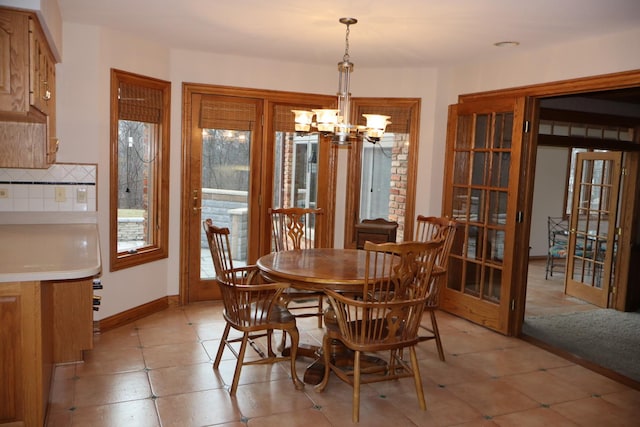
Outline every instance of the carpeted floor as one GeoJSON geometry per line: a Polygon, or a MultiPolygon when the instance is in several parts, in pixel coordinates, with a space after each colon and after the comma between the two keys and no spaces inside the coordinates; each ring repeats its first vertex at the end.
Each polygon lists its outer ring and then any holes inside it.
{"type": "Polygon", "coordinates": [[[599,365],[617,372],[636,381],[640,381],[640,312],[622,312],[611,309],[599,309],[590,311],[531,317],[527,317],[523,326],[523,333],[562,349],[599,365]]]}

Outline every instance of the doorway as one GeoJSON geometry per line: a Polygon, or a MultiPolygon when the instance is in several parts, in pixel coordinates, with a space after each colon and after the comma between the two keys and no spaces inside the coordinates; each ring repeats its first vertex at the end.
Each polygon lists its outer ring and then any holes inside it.
{"type": "MultiPolygon", "coordinates": [[[[531,255],[528,272],[523,330],[524,338],[621,382],[629,383],[629,376],[636,375],[627,369],[627,378],[619,372],[625,370],[623,363],[619,366],[588,355],[593,348],[597,332],[591,329],[588,318],[608,317],[614,313],[616,318],[638,318],[637,281],[632,279],[634,268],[627,267],[628,274],[623,274],[619,267],[617,272],[613,267],[620,266],[620,259],[610,259],[608,263],[603,262],[606,252],[598,252],[589,242],[599,242],[587,233],[582,235],[585,239],[584,254],[590,253],[593,269],[584,272],[598,272],[589,277],[604,279],[620,274],[611,281],[613,293],[598,292],[598,296],[591,299],[593,288],[583,295],[580,285],[573,297],[565,292],[565,274],[555,273],[545,281],[544,274],[545,252],[540,252],[541,243],[546,248],[546,216],[562,216],[571,205],[572,195],[564,189],[571,186],[569,179],[569,163],[572,151],[596,151],[605,148],[613,148],[609,155],[625,158],[624,164],[633,166],[637,148],[632,146],[639,142],[637,131],[640,127],[640,92],[637,87],[628,89],[586,93],[541,100],[541,108],[547,108],[555,102],[560,101],[573,107],[565,112],[565,124],[576,120],[577,116],[595,117],[597,113],[604,120],[600,125],[610,129],[623,128],[631,130],[626,143],[618,142],[607,146],[600,142],[579,143],[577,137],[565,136],[566,143],[559,143],[562,137],[554,138],[555,144],[545,137],[538,137],[536,169],[536,181],[533,200],[530,239],[531,255]],[[584,318],[582,325],[578,324],[581,340],[572,338],[565,343],[550,325],[554,318],[567,322],[584,318]],[[616,284],[625,288],[625,295],[616,294],[616,284]],[[600,299],[600,306],[617,308],[602,309],[588,302],[597,302],[593,299],[600,299]],[[622,119],[612,116],[612,112],[628,116],[622,119]],[[605,273],[603,265],[610,265],[613,269],[605,273]],[[554,206],[548,202],[555,197],[557,202],[554,206]],[[590,149],[574,150],[586,146],[590,149]],[[588,315],[580,313],[593,312],[588,315]]],[[[637,178],[625,175],[620,193],[621,197],[613,201],[621,207],[618,215],[611,213],[613,226],[626,222],[627,235],[636,236],[619,239],[621,243],[630,242],[627,246],[612,242],[606,243],[603,247],[615,249],[609,255],[615,258],[615,252],[624,246],[630,260],[637,248],[637,222],[630,218],[637,210],[639,195],[637,189],[637,178]]],[[[620,337],[613,341],[609,341],[608,351],[599,352],[612,356],[610,360],[635,363],[631,354],[618,342],[629,338],[620,337]]],[[[617,333],[619,325],[607,324],[604,328],[617,333]]],[[[590,193],[590,202],[586,209],[591,209],[593,201],[600,202],[590,193]]],[[[580,196],[574,193],[573,198],[580,200],[580,196]]],[[[579,206],[574,203],[569,212],[579,206]]],[[[569,266],[566,271],[575,271],[569,266]]],[[[579,178],[584,174],[576,173],[579,178]]]]}
{"type": "MultiPolygon", "coordinates": [[[[458,103],[450,107],[447,140],[445,179],[442,214],[451,216],[464,222],[465,232],[452,250],[447,285],[443,290],[441,309],[508,335],[521,336],[526,307],[528,265],[531,245],[536,235],[546,236],[546,230],[536,234],[532,215],[537,148],[544,145],[573,146],[576,135],[543,135],[538,131],[541,121],[558,112],[540,109],[540,104],[549,99],[566,98],[575,104],[561,112],[565,116],[575,114],[576,96],[621,103],[624,97],[634,100],[631,104],[638,111],[640,103],[640,69],[626,72],[460,96],[458,103]],[[497,149],[510,156],[513,173],[505,188],[506,199],[500,204],[476,204],[473,191],[483,193],[501,190],[486,172],[495,170],[492,166],[477,169],[493,159],[498,160],[506,156],[491,155],[497,149]],[[469,298],[457,297],[477,283],[487,289],[493,284],[500,285],[505,293],[498,299],[483,298],[484,306],[479,306],[480,299],[469,292],[469,298]],[[513,126],[509,145],[496,147],[494,135],[503,135],[502,118],[506,117],[516,119],[525,126],[513,126]],[[476,233],[479,225],[494,229],[494,221],[504,217],[503,238],[497,240],[489,232],[476,233]],[[469,248],[478,248],[473,239],[482,242],[482,252],[469,252],[469,248]],[[501,256],[489,259],[486,255],[497,247],[501,256]],[[488,274],[497,267],[502,269],[502,277],[488,274]],[[505,215],[493,215],[492,207],[502,208],[505,215]],[[563,143],[554,144],[560,137],[563,143]]],[[[640,211],[639,192],[640,113],[625,117],[617,113],[604,116],[607,121],[625,121],[630,140],[612,139],[607,131],[596,144],[606,144],[608,149],[626,152],[623,166],[627,171],[620,202],[620,237],[615,265],[616,269],[612,307],[628,311],[630,302],[637,301],[640,285],[637,280],[631,280],[636,269],[632,262],[640,240],[637,218],[640,211]]],[[[556,182],[544,191],[561,187],[556,182]]]]}

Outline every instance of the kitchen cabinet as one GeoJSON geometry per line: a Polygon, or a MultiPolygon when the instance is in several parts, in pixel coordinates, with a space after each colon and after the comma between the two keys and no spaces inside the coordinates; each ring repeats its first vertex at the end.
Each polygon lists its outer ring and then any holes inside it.
{"type": "Polygon", "coordinates": [[[0,377],[3,383],[0,387],[0,424],[34,426],[42,426],[45,417],[51,380],[54,364],[78,361],[82,360],[82,350],[92,349],[92,279],[83,279],[55,282],[41,282],[37,281],[0,283],[0,320],[2,324],[0,331],[0,377]]]}
{"type": "Polygon", "coordinates": [[[55,162],[58,145],[56,137],[55,80],[55,66],[56,62],[35,14],[30,12],[4,8],[0,8],[0,167],[46,168],[55,162]]]}
{"type": "Polygon", "coordinates": [[[96,224],[0,224],[0,333],[0,426],[42,426],[45,419],[53,370],[56,364],[83,361],[83,351],[93,349],[93,278],[101,272],[98,232],[96,224]]]}

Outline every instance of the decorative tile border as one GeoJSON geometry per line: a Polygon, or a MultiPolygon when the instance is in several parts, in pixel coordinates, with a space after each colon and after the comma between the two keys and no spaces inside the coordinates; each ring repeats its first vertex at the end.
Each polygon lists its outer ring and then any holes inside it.
{"type": "Polygon", "coordinates": [[[97,208],[96,200],[97,164],[56,164],[47,169],[16,169],[0,168],[0,212],[95,212],[97,208]]]}

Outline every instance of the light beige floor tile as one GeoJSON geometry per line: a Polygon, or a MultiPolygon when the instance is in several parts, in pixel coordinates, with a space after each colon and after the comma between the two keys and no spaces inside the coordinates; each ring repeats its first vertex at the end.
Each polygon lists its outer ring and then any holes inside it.
{"type": "Polygon", "coordinates": [[[588,391],[576,385],[554,376],[545,370],[522,374],[513,375],[502,377],[500,380],[540,403],[547,404],[552,404],[585,398],[590,395],[588,391]]]}
{"type": "Polygon", "coordinates": [[[144,371],[104,375],[80,376],[76,382],[74,407],[81,407],[120,402],[151,398],[151,391],[147,375],[144,371]]]}
{"type": "Polygon", "coordinates": [[[136,400],[111,404],[85,407],[76,409],[72,414],[72,427],[87,427],[85,426],[98,427],[133,426],[138,427],[158,427],[161,425],[157,415],[156,408],[153,399],[145,399],[143,400],[136,400]]]}
{"type": "MultiPolygon", "coordinates": [[[[212,425],[229,427],[298,426],[351,426],[352,388],[333,375],[325,391],[318,394],[310,384],[301,391],[296,390],[291,380],[288,363],[243,367],[237,397],[231,397],[225,388],[231,383],[236,359],[227,349],[218,372],[211,368],[224,327],[221,302],[204,302],[181,307],[173,307],[133,323],[95,336],[94,350],[85,352],[85,362],[55,367],[47,427],[92,426],[173,426],[212,425]]],[[[505,337],[444,312],[437,312],[438,320],[445,348],[446,362],[439,361],[433,340],[420,343],[417,350],[428,411],[419,408],[412,379],[363,385],[361,389],[361,426],[519,426],[636,426],[640,417],[640,392],[549,353],[518,339],[505,337]]],[[[301,342],[318,346],[325,332],[318,328],[314,318],[299,321],[301,342]]],[[[585,305],[561,298],[542,310],[571,308],[585,305]]],[[[296,362],[300,379],[313,359],[301,358],[296,362]]],[[[557,290],[550,283],[538,293],[541,300],[557,290]]],[[[247,361],[259,358],[255,351],[247,349],[247,361]]],[[[266,351],[266,341],[258,338],[257,345],[266,351]]],[[[274,347],[281,341],[275,336],[274,347]]]]}
{"type": "Polygon", "coordinates": [[[264,416],[276,413],[290,412],[312,408],[312,403],[308,398],[303,390],[296,390],[292,381],[288,378],[281,378],[281,379],[258,383],[242,384],[238,387],[237,394],[237,399],[238,405],[244,417],[251,418],[264,416]]]}
{"type": "Polygon", "coordinates": [[[211,389],[222,388],[224,384],[218,376],[213,372],[212,363],[206,362],[192,365],[167,367],[149,370],[148,374],[154,396],[163,396],[207,390],[211,389]]]}
{"type": "Polygon", "coordinates": [[[142,348],[142,350],[146,367],[149,369],[157,369],[159,368],[193,364],[206,362],[210,360],[208,355],[200,342],[188,342],[186,343],[160,345],[142,348]]]}
{"type": "Polygon", "coordinates": [[[333,426],[321,411],[314,409],[306,409],[293,412],[288,412],[259,417],[251,418],[248,420],[247,427],[293,427],[302,426],[325,427],[331,427],[333,426]]]}
{"type": "Polygon", "coordinates": [[[235,422],[239,422],[243,416],[238,405],[238,399],[231,397],[224,389],[217,389],[167,396],[156,399],[159,416],[162,421],[162,427],[207,426],[217,424],[235,422]]]}
{"type": "Polygon", "coordinates": [[[494,417],[500,415],[531,409],[540,406],[539,403],[499,380],[488,380],[486,381],[454,384],[446,387],[446,389],[486,416],[494,417]]]}
{"type": "Polygon", "coordinates": [[[492,418],[493,422],[502,427],[547,427],[551,426],[556,427],[576,427],[579,425],[547,407],[539,407],[533,409],[521,411],[499,416],[492,418]]]}
{"type": "Polygon", "coordinates": [[[609,427],[620,426],[634,427],[638,425],[638,418],[629,418],[629,413],[620,411],[619,407],[599,397],[591,397],[583,399],[561,403],[550,406],[553,410],[581,426],[605,426],[609,427]]]}
{"type": "Polygon", "coordinates": [[[187,342],[197,342],[199,339],[194,328],[189,325],[181,323],[170,327],[154,327],[142,328],[138,331],[140,342],[143,347],[148,347],[167,344],[179,344],[187,342]]]}
{"type": "Polygon", "coordinates": [[[145,367],[142,350],[142,348],[126,346],[119,348],[112,343],[106,349],[98,345],[92,350],[84,352],[84,363],[79,363],[76,367],[76,374],[80,376],[95,375],[99,375],[137,371],[145,367]]]}

